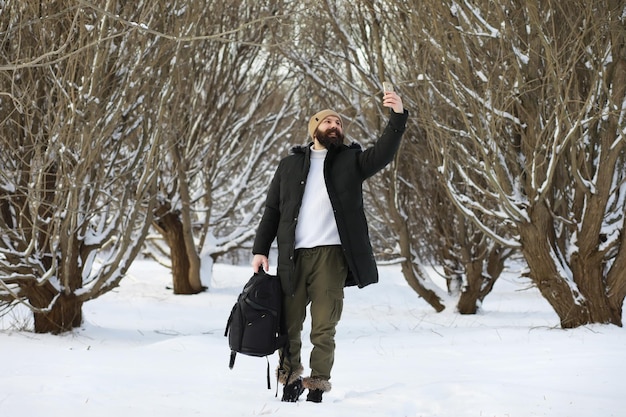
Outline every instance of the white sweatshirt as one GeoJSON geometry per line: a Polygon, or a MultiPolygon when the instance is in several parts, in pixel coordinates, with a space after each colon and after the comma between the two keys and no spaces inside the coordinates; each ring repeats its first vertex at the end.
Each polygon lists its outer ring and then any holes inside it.
{"type": "Polygon", "coordinates": [[[315,150],[311,148],[311,152],[310,169],[308,175],[295,233],[295,248],[312,248],[320,246],[333,245],[341,245],[333,210],[326,187],[323,170],[327,150],[315,150]]]}

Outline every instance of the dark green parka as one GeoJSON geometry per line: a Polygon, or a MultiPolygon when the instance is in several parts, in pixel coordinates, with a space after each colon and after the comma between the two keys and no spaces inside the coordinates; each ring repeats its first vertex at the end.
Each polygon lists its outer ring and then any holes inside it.
{"type": "MultiPolygon", "coordinates": [[[[324,173],[327,189],[333,209],[343,250],[350,272],[345,286],[357,285],[361,288],[378,281],[378,273],[369,237],[368,228],[363,206],[362,182],[382,169],[392,161],[398,148],[405,128],[408,113],[405,109],[404,114],[397,114],[392,111],[389,122],[375,145],[363,151],[359,144],[345,145],[328,151],[324,165],[324,173]]],[[[278,264],[277,271],[285,294],[293,293],[294,276],[295,231],[310,164],[310,145],[293,147],[290,155],[281,160],[269,188],[263,216],[259,225],[253,247],[253,254],[268,255],[273,241],[277,238],[278,250],[278,264]]]]}

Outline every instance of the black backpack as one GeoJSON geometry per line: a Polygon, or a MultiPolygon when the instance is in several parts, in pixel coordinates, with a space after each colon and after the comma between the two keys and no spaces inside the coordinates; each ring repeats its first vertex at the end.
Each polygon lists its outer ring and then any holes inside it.
{"type": "MultiPolygon", "coordinates": [[[[224,335],[228,340],[231,351],[229,366],[231,370],[234,366],[236,353],[259,357],[268,356],[274,353],[277,349],[286,347],[288,339],[282,323],[282,292],[280,280],[277,276],[267,274],[262,267],[253,275],[244,287],[230,313],[224,335]]],[[[270,388],[269,375],[269,359],[267,376],[268,388],[270,388]]]]}

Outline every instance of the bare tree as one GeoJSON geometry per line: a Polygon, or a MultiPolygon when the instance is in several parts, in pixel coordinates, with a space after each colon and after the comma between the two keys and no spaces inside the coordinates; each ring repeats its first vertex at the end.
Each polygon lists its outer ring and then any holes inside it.
{"type": "Polygon", "coordinates": [[[529,266],[529,276],[560,317],[562,327],[569,328],[591,323],[611,323],[621,325],[622,307],[626,291],[624,236],[624,144],[626,101],[626,44],[625,5],[620,1],[514,2],[473,2],[444,1],[431,8],[423,27],[433,65],[427,73],[428,99],[447,109],[450,118],[432,121],[428,127],[436,149],[442,149],[441,171],[453,202],[477,227],[504,247],[521,249],[529,266]]]}
{"type": "MultiPolygon", "coordinates": [[[[60,333],[80,325],[82,304],[116,287],[139,250],[149,226],[156,188],[156,173],[146,168],[155,165],[160,153],[160,131],[152,128],[154,121],[145,116],[146,102],[150,101],[158,110],[165,105],[158,91],[153,91],[146,62],[151,47],[132,25],[120,25],[106,15],[98,15],[88,8],[77,8],[74,2],[9,1],[4,3],[0,22],[2,65],[0,75],[0,138],[2,150],[0,158],[0,302],[5,309],[24,304],[34,312],[34,331],[60,333]]],[[[109,1],[111,15],[127,12],[130,20],[140,21],[142,10],[124,9],[109,1]]]]}
{"type": "Polygon", "coordinates": [[[173,277],[173,289],[175,294],[193,294],[204,290],[210,278],[212,265],[217,257],[243,247],[252,237],[272,164],[280,156],[281,145],[297,118],[298,110],[292,103],[295,81],[276,54],[271,53],[273,38],[279,28],[279,16],[287,12],[279,2],[240,0],[229,2],[201,2],[173,1],[155,8],[152,12],[160,27],[167,28],[170,39],[159,44],[163,63],[159,68],[162,78],[169,80],[167,95],[168,106],[162,117],[161,125],[166,137],[166,154],[159,172],[159,191],[154,226],[165,239],[166,247],[159,245],[159,240],[151,239],[150,254],[159,260],[161,254],[168,255],[173,277]],[[204,38],[202,34],[221,33],[219,38],[204,38]]]}
{"type": "Polygon", "coordinates": [[[3,53],[7,64],[1,68],[4,93],[0,96],[3,148],[10,150],[2,154],[2,183],[0,199],[3,243],[0,256],[3,273],[0,296],[5,309],[22,302],[34,311],[36,332],[62,332],[81,324],[81,304],[117,286],[142,244],[151,224],[157,225],[169,242],[177,292],[187,293],[200,291],[200,259],[196,248],[208,248],[209,256],[217,256],[241,245],[251,234],[250,222],[259,210],[263,188],[257,183],[269,174],[267,153],[287,130],[294,111],[289,101],[293,92],[281,82],[290,78],[261,46],[277,8],[275,2],[244,2],[207,6],[200,2],[164,2],[140,6],[114,1],[101,5],[81,0],[79,9],[68,1],[47,5],[36,2],[10,2],[3,10],[3,53]]]}

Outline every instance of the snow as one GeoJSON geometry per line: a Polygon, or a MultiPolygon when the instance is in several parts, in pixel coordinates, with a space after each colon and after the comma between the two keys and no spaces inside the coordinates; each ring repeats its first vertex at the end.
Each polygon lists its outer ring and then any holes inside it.
{"type": "MultiPolygon", "coordinates": [[[[223,333],[226,320],[237,295],[250,273],[250,268],[216,264],[210,291],[196,296],[173,296],[168,271],[153,261],[138,260],[118,289],[84,305],[84,326],[69,334],[54,336],[7,329],[0,331],[0,354],[3,359],[0,377],[0,415],[32,417],[80,416],[89,417],[283,416],[370,417],[375,416],[414,417],[539,417],[623,416],[623,381],[626,374],[626,362],[623,358],[626,334],[621,327],[596,325],[572,330],[560,330],[557,317],[542,297],[513,271],[508,271],[485,301],[479,314],[464,316],[451,312],[436,313],[407,286],[398,266],[381,266],[381,283],[362,289],[346,289],[344,316],[338,329],[336,359],[332,377],[333,390],[324,396],[324,403],[282,403],[275,397],[276,381],[272,377],[272,390],[266,388],[266,359],[238,355],[234,370],[228,368],[229,348],[223,333]]],[[[303,357],[307,357],[311,347],[305,336],[303,357]]],[[[272,375],[278,359],[276,354],[270,360],[272,375]]]]}

